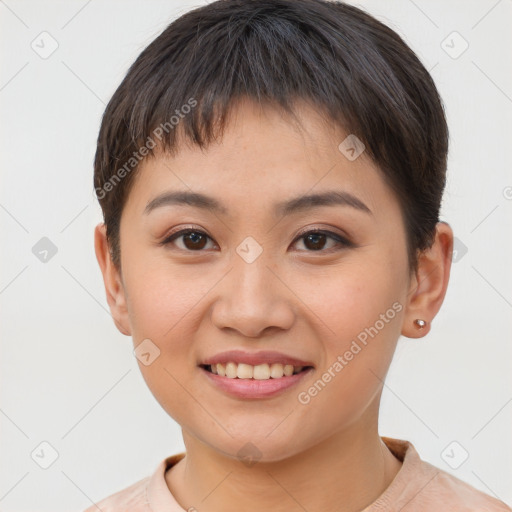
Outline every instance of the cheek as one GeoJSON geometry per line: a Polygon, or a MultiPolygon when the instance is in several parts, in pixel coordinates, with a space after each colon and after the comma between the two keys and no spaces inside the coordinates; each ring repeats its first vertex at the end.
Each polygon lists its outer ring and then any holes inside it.
{"type": "Polygon", "coordinates": [[[353,266],[337,273],[331,271],[328,277],[316,282],[318,286],[300,289],[299,293],[318,320],[318,328],[323,333],[322,342],[324,352],[320,367],[315,376],[314,389],[304,390],[314,406],[329,408],[329,404],[340,404],[340,408],[333,411],[335,416],[348,416],[364,410],[380,389],[394,352],[400,334],[403,305],[396,299],[401,297],[399,277],[380,270],[385,267],[382,263],[371,265],[368,258],[363,266],[353,266]]]}
{"type": "Polygon", "coordinates": [[[402,294],[400,290],[399,279],[387,270],[381,261],[371,262],[376,258],[367,257],[357,262],[345,261],[336,268],[330,268],[307,278],[295,279],[293,290],[307,307],[303,312],[310,319],[316,318],[319,326],[325,334],[325,342],[330,351],[343,349],[345,343],[356,337],[359,333],[379,320],[381,314],[385,313],[402,294]]]}
{"type": "Polygon", "coordinates": [[[158,261],[145,263],[140,259],[137,265],[127,266],[125,282],[128,291],[127,305],[134,332],[134,341],[146,338],[154,339],[157,344],[167,344],[169,339],[177,339],[185,341],[183,337],[184,331],[194,315],[194,309],[199,310],[201,300],[208,292],[214,282],[212,278],[208,278],[203,271],[187,269],[183,271],[167,262],[158,261]]]}
{"type": "MultiPolygon", "coordinates": [[[[204,275],[179,272],[167,265],[156,262],[150,265],[143,265],[139,259],[139,264],[131,267],[127,265],[125,282],[128,293],[127,304],[131,321],[134,348],[148,338],[157,348],[157,356],[148,366],[138,359],[139,369],[149,389],[163,409],[184,428],[191,427],[197,422],[208,423],[209,419],[204,417],[200,409],[191,407],[191,397],[186,390],[191,388],[190,376],[192,364],[195,364],[193,343],[201,311],[201,299],[208,291],[212,285],[204,275]]],[[[191,389],[195,397],[199,398],[196,390],[191,389]]]]}

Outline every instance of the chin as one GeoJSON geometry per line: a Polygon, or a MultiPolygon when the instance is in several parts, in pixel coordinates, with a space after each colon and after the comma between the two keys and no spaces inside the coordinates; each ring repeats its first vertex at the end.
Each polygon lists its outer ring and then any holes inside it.
{"type": "Polygon", "coordinates": [[[303,451],[302,445],[298,441],[296,436],[285,438],[278,436],[276,432],[268,435],[269,429],[265,434],[251,435],[246,432],[243,436],[236,436],[224,438],[223,442],[218,439],[205,441],[211,449],[229,458],[236,459],[250,467],[256,463],[270,463],[279,462],[294,456],[303,451]]]}

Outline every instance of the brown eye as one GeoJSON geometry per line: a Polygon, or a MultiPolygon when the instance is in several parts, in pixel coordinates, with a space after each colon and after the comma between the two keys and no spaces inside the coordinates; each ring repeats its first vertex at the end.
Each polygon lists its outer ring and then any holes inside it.
{"type": "Polygon", "coordinates": [[[345,247],[351,247],[352,245],[349,241],[334,233],[327,231],[320,231],[316,230],[303,233],[295,241],[302,241],[308,252],[330,252],[330,250],[336,250],[345,247]],[[324,248],[329,239],[335,242],[330,247],[324,248]]]}
{"type": "MultiPolygon", "coordinates": [[[[347,247],[352,247],[353,245],[350,241],[332,232],[326,231],[313,230],[302,234],[294,242],[303,241],[305,247],[307,252],[329,252],[341,249],[347,247]],[[331,241],[331,247],[326,247],[330,239],[331,241]]],[[[159,244],[164,246],[171,245],[176,245],[179,250],[194,252],[201,252],[206,246],[209,240],[213,240],[207,234],[199,230],[189,228],[177,232],[171,235],[159,244]],[[181,241],[181,246],[176,242],[181,241]]]]}
{"type": "Polygon", "coordinates": [[[309,249],[316,250],[322,249],[325,244],[327,236],[323,233],[313,233],[305,236],[304,241],[305,246],[309,249]]]}
{"type": "Polygon", "coordinates": [[[183,236],[184,245],[189,249],[193,250],[202,249],[206,244],[206,235],[196,232],[189,232],[183,236]]]}
{"type": "Polygon", "coordinates": [[[173,234],[162,242],[161,241],[161,245],[167,245],[172,244],[176,240],[182,239],[183,247],[177,247],[184,250],[193,251],[201,251],[206,246],[207,242],[210,237],[203,232],[198,230],[186,229],[173,234]]]}

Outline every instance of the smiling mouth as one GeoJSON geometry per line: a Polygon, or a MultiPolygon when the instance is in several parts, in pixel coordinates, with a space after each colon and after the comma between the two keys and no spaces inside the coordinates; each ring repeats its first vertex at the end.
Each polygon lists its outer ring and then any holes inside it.
{"type": "Polygon", "coordinates": [[[242,363],[228,362],[225,364],[220,363],[209,365],[200,365],[200,367],[212,374],[232,379],[251,380],[267,380],[284,378],[304,372],[314,367],[311,366],[302,366],[284,365],[279,363],[254,365],[255,366],[242,363]]]}

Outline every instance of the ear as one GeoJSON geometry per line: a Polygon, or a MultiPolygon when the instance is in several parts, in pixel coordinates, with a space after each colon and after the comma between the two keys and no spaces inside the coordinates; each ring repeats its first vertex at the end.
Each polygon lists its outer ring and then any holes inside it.
{"type": "Polygon", "coordinates": [[[126,305],[126,299],[124,287],[119,271],[115,267],[112,261],[107,239],[106,234],[106,227],[104,223],[101,223],[96,226],[94,234],[94,241],[96,257],[102,273],[105,287],[107,301],[115,324],[118,330],[123,334],[129,336],[131,335],[131,330],[128,312],[126,305]]]}
{"type": "Polygon", "coordinates": [[[419,338],[425,336],[429,331],[432,320],[438,312],[443,302],[447,289],[451,269],[453,246],[453,232],[448,223],[442,221],[437,223],[435,239],[431,247],[420,254],[418,258],[418,269],[412,279],[407,298],[403,324],[401,334],[409,338],[419,338]],[[426,325],[422,330],[418,329],[414,322],[417,318],[426,321],[426,325]]]}

